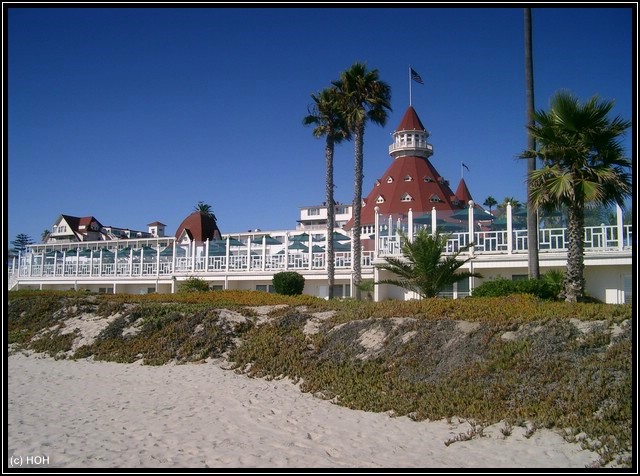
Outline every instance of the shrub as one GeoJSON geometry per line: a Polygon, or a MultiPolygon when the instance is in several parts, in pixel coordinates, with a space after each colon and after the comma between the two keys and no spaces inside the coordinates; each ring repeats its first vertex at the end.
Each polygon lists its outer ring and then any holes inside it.
{"type": "Polygon", "coordinates": [[[305,281],[304,277],[299,273],[292,271],[284,271],[275,274],[273,277],[273,285],[276,293],[286,295],[299,295],[303,292],[305,281]]]}
{"type": "Polygon", "coordinates": [[[179,284],[179,289],[178,287],[179,292],[206,292],[210,290],[209,285],[205,280],[199,278],[191,277],[179,284]]]}
{"type": "Polygon", "coordinates": [[[526,279],[528,280],[513,281],[499,276],[498,278],[484,282],[473,290],[473,297],[499,297],[514,294],[529,294],[539,298],[551,300],[557,298],[559,290],[554,278],[526,279]]]}

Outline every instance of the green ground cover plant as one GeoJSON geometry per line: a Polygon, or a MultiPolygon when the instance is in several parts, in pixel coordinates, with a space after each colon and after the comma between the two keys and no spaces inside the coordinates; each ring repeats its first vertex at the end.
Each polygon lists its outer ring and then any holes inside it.
{"type": "MultiPolygon", "coordinates": [[[[168,295],[98,295],[81,292],[9,292],[7,320],[9,341],[14,349],[27,349],[73,359],[86,358],[160,365],[169,362],[185,363],[224,358],[232,363],[237,372],[268,379],[288,377],[301,384],[301,390],[350,408],[408,416],[415,420],[451,418],[457,417],[476,422],[475,435],[486,425],[504,420],[506,434],[515,426],[527,426],[529,437],[538,428],[556,428],[568,439],[600,453],[599,467],[612,462],[625,467],[631,464],[633,409],[632,306],[548,301],[529,295],[515,294],[506,296],[455,300],[436,298],[401,302],[327,301],[307,296],[277,296],[262,292],[214,291],[168,295]],[[87,313],[110,320],[93,342],[71,351],[77,332],[62,333],[66,319],[87,313]],[[315,312],[334,311],[333,317],[324,318],[313,334],[307,330],[315,312]],[[259,306],[272,306],[259,312],[259,306]]],[[[459,435],[460,440],[474,435],[459,435]]]]}

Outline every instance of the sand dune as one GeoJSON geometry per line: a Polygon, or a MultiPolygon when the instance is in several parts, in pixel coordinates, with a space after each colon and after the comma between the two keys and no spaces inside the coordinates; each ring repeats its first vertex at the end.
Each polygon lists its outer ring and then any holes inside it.
{"type": "Polygon", "coordinates": [[[500,431],[501,423],[484,429],[485,437],[445,445],[445,441],[469,430],[470,425],[463,421],[416,422],[406,417],[393,418],[385,414],[350,410],[301,392],[288,380],[252,379],[221,368],[215,363],[182,365],[148,366],[89,361],[57,361],[18,353],[8,357],[8,449],[11,462],[25,466],[28,456],[48,457],[48,467],[159,468],[375,468],[583,468],[599,459],[596,454],[569,443],[551,430],[537,430],[529,439],[524,436],[525,428],[515,427],[512,434],[505,438],[500,431]]]}

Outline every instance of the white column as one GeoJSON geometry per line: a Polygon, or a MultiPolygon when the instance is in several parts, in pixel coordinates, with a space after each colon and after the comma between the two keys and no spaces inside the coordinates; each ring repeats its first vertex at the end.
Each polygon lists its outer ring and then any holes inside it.
{"type": "Polygon", "coordinates": [[[144,262],[144,244],[142,248],[141,246],[140,255],[140,276],[144,275],[143,274],[144,262]]]}
{"type": "MultiPolygon", "coordinates": [[[[77,247],[76,250],[75,272],[75,274],[76,278],[79,274],[79,247],[77,247]]],[[[77,290],[77,281],[75,286],[76,288],[77,290]]]]}
{"type": "MultiPolygon", "coordinates": [[[[90,276],[93,276],[93,261],[94,251],[92,248],[90,256],[90,276]]],[[[43,268],[44,266],[44,256],[43,258],[43,268]]]]}
{"type": "Polygon", "coordinates": [[[409,208],[408,215],[408,238],[410,242],[413,242],[413,215],[412,208],[409,208]]]}
{"type": "Polygon", "coordinates": [[[32,274],[33,256],[33,253],[30,253],[29,256],[29,275],[31,278],[32,274]]]}
{"type": "Polygon", "coordinates": [[[434,207],[432,207],[431,218],[431,224],[432,230],[431,235],[434,236],[436,232],[437,220],[436,212],[436,208],[434,207]]]}
{"type": "Polygon", "coordinates": [[[129,276],[132,276],[133,264],[133,247],[130,247],[129,260],[129,276]]]}
{"type": "Polygon", "coordinates": [[[251,268],[251,235],[247,236],[247,270],[248,272],[251,268]]]}
{"type": "Polygon", "coordinates": [[[208,266],[209,250],[209,238],[207,238],[205,244],[205,272],[209,271],[208,270],[208,266]]]}
{"type": "MultiPolygon", "coordinates": [[[[158,277],[160,272],[160,246],[159,241],[156,241],[156,277],[158,277]]],[[[156,293],[158,293],[158,284],[156,284],[156,293]]]]}
{"type": "Polygon", "coordinates": [[[195,270],[195,266],[196,246],[196,242],[195,238],[190,242],[191,250],[191,271],[194,272],[195,270]]]}
{"type": "MultiPolygon", "coordinates": [[[[172,256],[172,264],[171,271],[172,275],[175,271],[176,253],[176,242],[177,241],[173,240],[172,245],[172,251],[173,249],[172,256]]],[[[174,293],[175,284],[173,282],[172,285],[172,293],[174,293]]]]}
{"type": "MultiPolygon", "coordinates": [[[[623,251],[624,245],[624,233],[623,216],[623,212],[621,207],[616,203],[617,234],[618,242],[618,249],[623,251]]],[[[634,232],[635,234],[635,229],[634,232]]]]}
{"type": "Polygon", "coordinates": [[[285,235],[285,242],[284,240],[285,248],[284,247],[285,255],[285,265],[284,269],[287,270],[288,270],[288,258],[289,252],[288,254],[289,239],[289,235],[288,231],[285,235]]]}
{"type": "MultiPolygon", "coordinates": [[[[114,276],[117,276],[118,274],[118,265],[117,267],[118,259],[118,250],[117,245],[114,254],[114,276]]],[[[114,288],[114,295],[115,293],[115,286],[114,288]]]]}
{"type": "Polygon", "coordinates": [[[103,250],[101,247],[100,251],[99,262],[99,271],[98,276],[102,276],[102,266],[103,254],[103,250]]]}
{"type": "Polygon", "coordinates": [[[377,205],[374,209],[375,214],[374,217],[375,228],[374,233],[374,254],[376,258],[379,256],[379,210],[380,210],[378,206],[377,205]]]}
{"type": "Polygon", "coordinates": [[[309,233],[308,244],[308,269],[310,270],[312,269],[313,253],[312,246],[313,248],[312,239],[312,235],[313,234],[309,233]]]}
{"type": "MultiPolygon", "coordinates": [[[[474,203],[472,199],[468,203],[469,207],[468,212],[468,224],[469,240],[469,244],[474,243],[475,239],[474,220],[474,203]]],[[[472,257],[474,253],[474,247],[470,245],[469,253],[472,257]]]]}
{"type": "Polygon", "coordinates": [[[62,266],[62,276],[64,277],[66,273],[66,251],[67,250],[63,251],[62,266]]]}
{"type": "Polygon", "coordinates": [[[512,254],[513,248],[513,239],[512,232],[513,234],[512,225],[512,207],[509,201],[506,208],[507,216],[507,248],[508,254],[512,254]]]}
{"type": "Polygon", "coordinates": [[[225,254],[226,260],[225,267],[227,272],[229,271],[230,251],[230,236],[227,236],[226,241],[226,245],[225,254]]]}
{"type": "Polygon", "coordinates": [[[261,268],[263,272],[264,271],[266,266],[266,235],[264,235],[262,239],[262,264],[261,268]]]}

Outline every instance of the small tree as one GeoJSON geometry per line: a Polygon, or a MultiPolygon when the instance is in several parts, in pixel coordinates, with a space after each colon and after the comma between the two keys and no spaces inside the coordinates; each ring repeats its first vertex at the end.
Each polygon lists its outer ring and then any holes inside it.
{"type": "Polygon", "coordinates": [[[470,246],[464,247],[452,255],[442,257],[443,251],[447,243],[449,236],[436,232],[433,236],[423,229],[414,236],[414,241],[410,241],[405,235],[401,233],[401,247],[403,258],[385,257],[386,264],[377,265],[378,269],[388,270],[397,275],[398,279],[381,280],[377,284],[392,284],[418,293],[422,298],[431,297],[436,297],[441,290],[454,283],[470,277],[483,277],[478,273],[471,273],[467,271],[458,271],[470,258],[459,260],[458,256],[470,246]]]}
{"type": "Polygon", "coordinates": [[[14,247],[10,250],[16,254],[25,252],[28,245],[34,244],[33,239],[28,235],[22,233],[17,235],[15,239],[9,243],[14,247]]]}
{"type": "Polygon", "coordinates": [[[178,288],[179,292],[207,292],[210,290],[209,285],[206,281],[200,278],[195,277],[191,277],[181,283],[180,283],[178,288]]]}
{"type": "Polygon", "coordinates": [[[284,271],[275,274],[273,277],[273,285],[276,293],[286,295],[300,295],[303,291],[305,283],[305,278],[299,273],[291,271],[284,271]]]}

